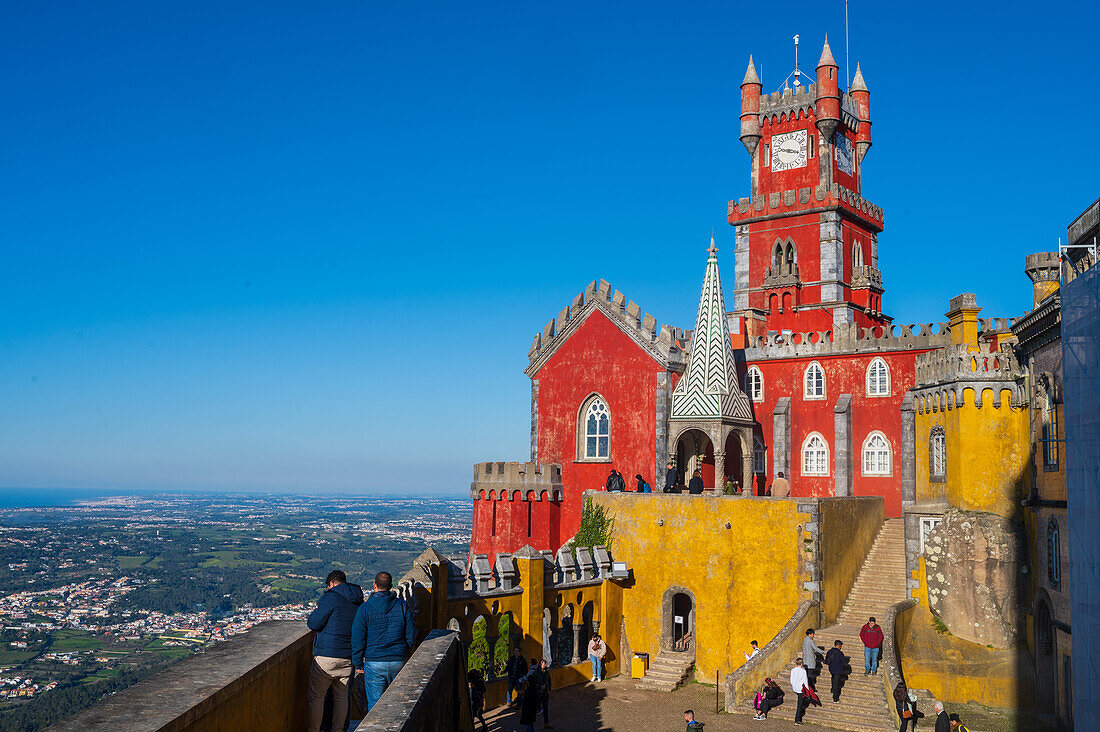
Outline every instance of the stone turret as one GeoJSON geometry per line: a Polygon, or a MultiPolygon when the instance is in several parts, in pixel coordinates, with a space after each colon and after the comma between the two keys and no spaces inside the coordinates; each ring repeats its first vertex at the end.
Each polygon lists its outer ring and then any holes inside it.
{"type": "Polygon", "coordinates": [[[860,65],[858,63],[854,79],[852,81],[849,93],[857,108],[859,124],[855,144],[858,161],[862,161],[872,144],[871,139],[871,123],[869,113],[869,91],[861,71],[860,65]]]}
{"type": "Polygon", "coordinates": [[[760,117],[760,99],[762,91],[762,83],[758,76],[751,55],[750,57],[748,67],[743,81],[741,85],[741,130],[740,139],[751,156],[755,154],[757,147],[762,136],[760,117]]]}
{"type": "Polygon", "coordinates": [[[826,37],[822,53],[816,69],[816,87],[817,95],[815,107],[816,113],[816,125],[822,136],[823,140],[830,140],[840,120],[840,106],[838,65],[834,59],[826,37]]]}
{"type": "Polygon", "coordinates": [[[1026,259],[1025,272],[1033,284],[1033,307],[1037,307],[1044,299],[1059,289],[1060,256],[1054,252],[1041,252],[1027,255],[1026,259]]]}

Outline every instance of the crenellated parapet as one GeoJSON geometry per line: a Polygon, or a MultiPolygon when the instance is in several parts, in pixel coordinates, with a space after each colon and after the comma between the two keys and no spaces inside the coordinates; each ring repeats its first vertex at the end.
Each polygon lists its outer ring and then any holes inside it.
{"type": "Polygon", "coordinates": [[[542,464],[530,462],[483,462],[474,464],[474,478],[471,484],[471,496],[472,500],[549,501],[562,501],[563,495],[562,468],[557,464],[542,464]]]}
{"type": "Polygon", "coordinates": [[[1011,407],[1021,407],[1027,403],[1027,394],[1023,383],[1026,370],[1021,367],[1013,351],[1009,349],[988,352],[974,351],[966,344],[953,344],[937,350],[917,355],[915,364],[916,380],[913,391],[919,413],[951,410],[969,403],[978,408],[983,406],[985,391],[991,392],[993,408],[1001,408],[1001,391],[1008,390],[1011,394],[1011,407]],[[973,396],[966,395],[969,390],[973,396]]]}
{"type": "Polygon", "coordinates": [[[752,361],[779,359],[911,350],[924,350],[942,347],[950,343],[949,328],[947,323],[928,324],[892,325],[865,327],[855,324],[838,324],[832,330],[794,333],[773,333],[748,339],[745,351],[746,359],[752,361]]]}
{"type": "Polygon", "coordinates": [[[670,370],[682,371],[686,362],[684,355],[677,342],[679,329],[666,325],[659,325],[655,317],[648,313],[644,313],[638,305],[617,290],[613,290],[606,280],[594,281],[573,299],[572,303],[561,310],[556,318],[548,322],[540,333],[535,335],[529,353],[529,365],[525,372],[530,376],[534,375],[557,349],[594,309],[599,309],[621,329],[650,353],[670,370]]]}
{"type": "Polygon", "coordinates": [[[752,223],[780,213],[795,214],[810,213],[828,210],[843,209],[864,222],[877,232],[881,232],[885,223],[882,209],[839,183],[829,186],[807,187],[732,200],[728,204],[728,221],[735,225],[752,223]]]}
{"type": "MultiPolygon", "coordinates": [[[[581,547],[574,550],[564,546],[555,554],[548,551],[522,550],[514,554],[500,553],[492,563],[486,554],[474,554],[465,567],[460,563],[438,555],[433,564],[446,568],[448,576],[448,598],[465,599],[516,594],[525,591],[517,564],[519,557],[543,561],[541,576],[545,588],[560,589],[597,585],[605,580],[612,579],[612,557],[607,547],[597,546],[591,548],[581,547]]],[[[412,596],[418,584],[429,591],[433,589],[431,566],[420,574],[408,573],[395,588],[400,596],[412,596]]]]}
{"type": "Polygon", "coordinates": [[[872,265],[856,265],[852,267],[851,286],[854,289],[866,289],[870,288],[882,290],[882,280],[880,270],[872,265]]]}

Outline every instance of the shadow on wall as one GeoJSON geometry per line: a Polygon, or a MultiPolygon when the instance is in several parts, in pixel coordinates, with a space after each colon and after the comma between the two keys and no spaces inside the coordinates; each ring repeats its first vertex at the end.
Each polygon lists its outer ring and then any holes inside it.
{"type": "MultiPolygon", "coordinates": [[[[551,691],[549,706],[549,721],[556,729],[569,730],[573,732],[612,732],[612,727],[603,722],[600,705],[609,696],[607,690],[595,684],[589,684],[582,687],[574,687],[570,689],[568,699],[563,699],[551,691]]],[[[490,730],[519,730],[523,728],[520,722],[521,708],[517,705],[500,708],[484,715],[490,730]]],[[[544,717],[540,713],[536,720],[536,727],[541,728],[544,717]]],[[[478,723],[477,730],[482,729],[478,723]]]]}

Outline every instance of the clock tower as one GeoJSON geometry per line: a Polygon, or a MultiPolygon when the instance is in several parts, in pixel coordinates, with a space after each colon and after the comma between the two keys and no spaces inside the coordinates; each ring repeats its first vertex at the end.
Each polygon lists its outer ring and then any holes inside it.
{"type": "Polygon", "coordinates": [[[735,283],[733,303],[742,335],[756,336],[774,332],[830,331],[836,324],[857,324],[866,327],[888,325],[891,319],[881,313],[882,282],[877,265],[877,236],[883,229],[883,211],[861,196],[861,167],[871,143],[868,90],[859,65],[849,89],[840,89],[839,69],[826,39],[816,70],[816,83],[787,87],[766,95],[751,58],[741,88],[740,138],[751,158],[750,196],[729,202],[728,220],[735,228],[735,283]]]}

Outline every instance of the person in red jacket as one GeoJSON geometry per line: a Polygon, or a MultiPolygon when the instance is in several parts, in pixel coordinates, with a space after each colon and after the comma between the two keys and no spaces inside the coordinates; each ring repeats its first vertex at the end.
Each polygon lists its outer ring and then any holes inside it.
{"type": "Polygon", "coordinates": [[[860,638],[864,646],[865,675],[877,674],[878,665],[884,636],[881,627],[877,625],[876,620],[872,615],[869,620],[861,629],[860,638]]]}

